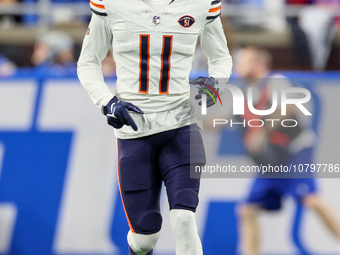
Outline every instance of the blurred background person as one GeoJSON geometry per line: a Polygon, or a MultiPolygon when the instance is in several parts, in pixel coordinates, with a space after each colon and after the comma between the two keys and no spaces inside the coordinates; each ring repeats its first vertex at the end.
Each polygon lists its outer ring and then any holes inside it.
{"type": "Polygon", "coordinates": [[[90,15],[87,11],[89,1],[85,0],[49,0],[45,1],[35,0],[20,0],[27,5],[27,10],[34,10],[30,8],[35,5],[39,5],[39,12],[35,13],[31,11],[27,11],[22,16],[22,20],[25,25],[30,27],[54,25],[60,25],[73,26],[82,22],[86,22],[90,19],[90,15]]]}
{"type": "MultiPolygon", "coordinates": [[[[310,52],[306,35],[299,23],[299,17],[297,16],[288,16],[287,18],[287,22],[290,26],[293,44],[293,49],[295,57],[295,59],[297,63],[301,69],[310,69],[311,65],[311,59],[310,52]]],[[[306,5],[311,3],[311,0],[286,0],[287,6],[295,6],[306,5]]]]}
{"type": "MultiPolygon", "coordinates": [[[[244,255],[260,255],[260,234],[258,216],[261,210],[275,211],[281,209],[283,197],[291,196],[295,199],[296,203],[300,203],[317,213],[324,224],[334,236],[340,247],[340,226],[337,217],[328,204],[319,196],[315,178],[311,178],[311,174],[307,173],[300,178],[293,174],[278,175],[274,173],[267,174],[254,179],[247,197],[239,209],[241,234],[244,255]]],[[[265,118],[281,120],[274,122],[266,121],[263,127],[239,127],[247,153],[258,166],[270,166],[309,164],[313,163],[312,157],[315,144],[315,132],[307,125],[302,125],[303,121],[295,105],[287,105],[287,115],[282,116],[280,107],[272,114],[265,118]],[[282,119],[296,119],[299,124],[294,127],[284,127],[280,125],[282,119]]],[[[268,52],[252,47],[245,47],[239,54],[236,63],[236,71],[240,76],[244,92],[250,86],[253,90],[253,102],[255,109],[260,110],[270,109],[271,105],[272,92],[274,88],[278,89],[292,86],[284,76],[270,73],[271,57],[268,52]]],[[[245,110],[245,115],[237,116],[238,121],[244,120],[247,122],[251,119],[261,119],[261,116],[254,115],[249,110],[245,110]]]]}
{"type": "Polygon", "coordinates": [[[274,0],[276,1],[268,0],[227,0],[223,2],[227,4],[226,9],[230,7],[235,8],[234,12],[239,8],[243,10],[236,15],[231,17],[231,21],[234,26],[241,29],[250,31],[251,30],[259,31],[268,30],[281,32],[285,30],[286,28],[284,12],[284,0],[274,0]]]}
{"type": "Polygon", "coordinates": [[[297,16],[291,16],[286,19],[290,25],[293,39],[294,51],[297,63],[304,69],[309,69],[310,67],[314,70],[318,71],[322,71],[326,69],[332,44],[333,39],[337,29],[336,24],[336,12],[340,2],[339,0],[286,0],[287,6],[302,6],[301,10],[297,16]]]}
{"type": "Polygon", "coordinates": [[[64,33],[60,32],[47,32],[38,38],[37,42],[35,43],[34,50],[32,55],[31,60],[35,67],[42,70],[46,70],[50,69],[53,74],[65,75],[70,74],[74,74],[76,70],[76,65],[73,51],[74,43],[71,37],[64,33]]]}
{"type": "Polygon", "coordinates": [[[0,54],[0,77],[8,77],[13,75],[16,71],[16,65],[7,58],[4,55],[0,54]]]}
{"type": "Polygon", "coordinates": [[[309,46],[313,70],[322,71],[326,69],[331,48],[334,35],[336,31],[336,11],[339,6],[340,0],[314,0],[312,5],[303,9],[300,14],[300,18],[299,22],[302,29],[305,33],[308,41],[308,46],[309,46]]]}
{"type": "MultiPolygon", "coordinates": [[[[21,16],[22,15],[12,14],[0,14],[0,27],[6,29],[14,26],[22,21],[21,16]]],[[[16,9],[16,4],[19,3],[19,0],[0,0],[0,6],[2,6],[2,8],[16,9]]]]}

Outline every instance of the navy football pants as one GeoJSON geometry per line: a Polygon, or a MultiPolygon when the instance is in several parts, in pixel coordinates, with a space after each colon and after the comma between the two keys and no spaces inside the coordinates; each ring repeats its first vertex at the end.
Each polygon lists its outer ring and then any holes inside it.
{"type": "Polygon", "coordinates": [[[162,218],[160,212],[160,197],[162,181],[164,181],[166,188],[170,209],[185,209],[195,212],[198,202],[198,196],[200,181],[199,179],[190,178],[190,168],[194,169],[195,165],[205,165],[205,155],[202,138],[196,124],[172,130],[167,131],[152,135],[135,139],[118,139],[118,180],[124,208],[131,231],[135,233],[146,234],[152,234],[161,230],[162,218]]]}

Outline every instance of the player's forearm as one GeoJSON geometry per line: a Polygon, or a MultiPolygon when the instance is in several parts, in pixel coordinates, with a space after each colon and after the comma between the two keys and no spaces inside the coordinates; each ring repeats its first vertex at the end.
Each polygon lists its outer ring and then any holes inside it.
{"type": "Polygon", "coordinates": [[[201,46],[203,51],[208,59],[208,66],[209,76],[219,79],[219,84],[224,83],[228,80],[231,75],[233,62],[227,45],[227,40],[224,33],[221,21],[218,17],[218,19],[206,25],[202,32],[201,37],[201,46]]]}
{"type": "Polygon", "coordinates": [[[104,81],[103,75],[100,68],[89,65],[83,64],[79,61],[77,71],[79,79],[82,85],[86,90],[93,102],[99,107],[105,105],[112,99],[114,95],[107,86],[104,81]]]}
{"type": "MultiPolygon", "coordinates": [[[[209,59],[208,66],[209,76],[211,76],[218,79],[227,79],[227,82],[231,75],[233,63],[232,58],[229,52],[227,41],[222,28],[221,27],[218,31],[217,35],[215,39],[215,44],[217,45],[213,45],[210,47],[215,47],[215,49],[214,53],[211,53],[209,59]]],[[[219,83],[221,83],[220,80],[219,83]]]]}
{"type": "Polygon", "coordinates": [[[214,62],[209,61],[208,66],[209,76],[213,77],[217,79],[219,84],[226,84],[228,81],[231,75],[232,71],[232,58],[229,53],[228,53],[215,60],[214,62]]]}

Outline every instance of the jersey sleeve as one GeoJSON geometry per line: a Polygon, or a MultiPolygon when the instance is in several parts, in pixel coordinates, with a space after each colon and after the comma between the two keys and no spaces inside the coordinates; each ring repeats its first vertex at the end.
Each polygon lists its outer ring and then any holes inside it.
{"type": "Polygon", "coordinates": [[[87,33],[84,39],[80,56],[77,65],[77,71],[79,79],[83,87],[85,88],[93,102],[99,107],[107,104],[111,100],[114,95],[104,81],[102,70],[102,62],[107,55],[112,43],[112,34],[107,24],[107,20],[100,17],[93,13],[92,16],[87,33]]]}
{"type": "Polygon", "coordinates": [[[90,0],[90,8],[92,12],[93,13],[99,16],[105,17],[106,15],[107,17],[107,12],[104,4],[102,0],[90,0]]]}
{"type": "Polygon", "coordinates": [[[232,68],[232,58],[229,52],[226,39],[223,28],[220,18],[216,18],[213,22],[206,24],[203,29],[200,36],[201,47],[203,52],[208,58],[208,66],[209,76],[213,77],[217,79],[221,79],[220,83],[225,83],[228,81],[223,79],[227,79],[231,76],[232,68]]]}
{"type": "Polygon", "coordinates": [[[207,22],[210,22],[218,18],[221,14],[221,8],[222,0],[213,0],[210,5],[210,10],[209,8],[208,14],[206,18],[207,22]]]}

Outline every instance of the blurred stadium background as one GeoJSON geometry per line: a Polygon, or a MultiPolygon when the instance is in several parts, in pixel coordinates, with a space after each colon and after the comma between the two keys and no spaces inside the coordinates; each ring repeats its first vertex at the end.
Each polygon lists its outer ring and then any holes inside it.
{"type": "MultiPolygon", "coordinates": [[[[92,103],[76,78],[76,64],[90,17],[90,11],[87,0],[0,0],[0,254],[25,254],[30,255],[65,254],[127,254],[126,233],[128,229],[117,188],[116,171],[115,141],[112,128],[108,127],[100,112],[92,103]]],[[[290,77],[305,80],[304,85],[315,93],[317,100],[314,111],[317,118],[319,139],[315,157],[315,163],[339,163],[339,119],[338,115],[340,88],[340,5],[338,0],[224,0],[222,19],[232,55],[236,58],[239,49],[244,46],[256,46],[267,50],[273,55],[273,69],[290,77]]],[[[240,240],[235,209],[245,196],[249,188],[250,179],[203,179],[202,184],[200,206],[197,213],[200,234],[202,238],[205,254],[240,254],[240,240]]],[[[265,254],[338,254],[339,246],[312,213],[304,211],[289,199],[280,213],[262,215],[262,249],[265,254]]],[[[233,145],[241,142],[235,138],[231,142],[225,137],[233,137],[229,130],[208,136],[206,143],[207,157],[218,162],[239,165],[250,160],[241,152],[230,150],[233,145]],[[230,146],[225,150],[226,140],[230,146]]],[[[162,209],[164,216],[163,231],[155,251],[157,255],[174,254],[174,238],[170,228],[167,201],[162,197],[162,209]]],[[[323,196],[330,202],[340,215],[339,179],[319,179],[319,188],[323,196]]],[[[113,87],[115,82],[115,65],[109,53],[103,64],[103,70],[109,85],[113,87]]],[[[198,48],[193,67],[192,78],[206,73],[206,60],[198,48]]]]}

